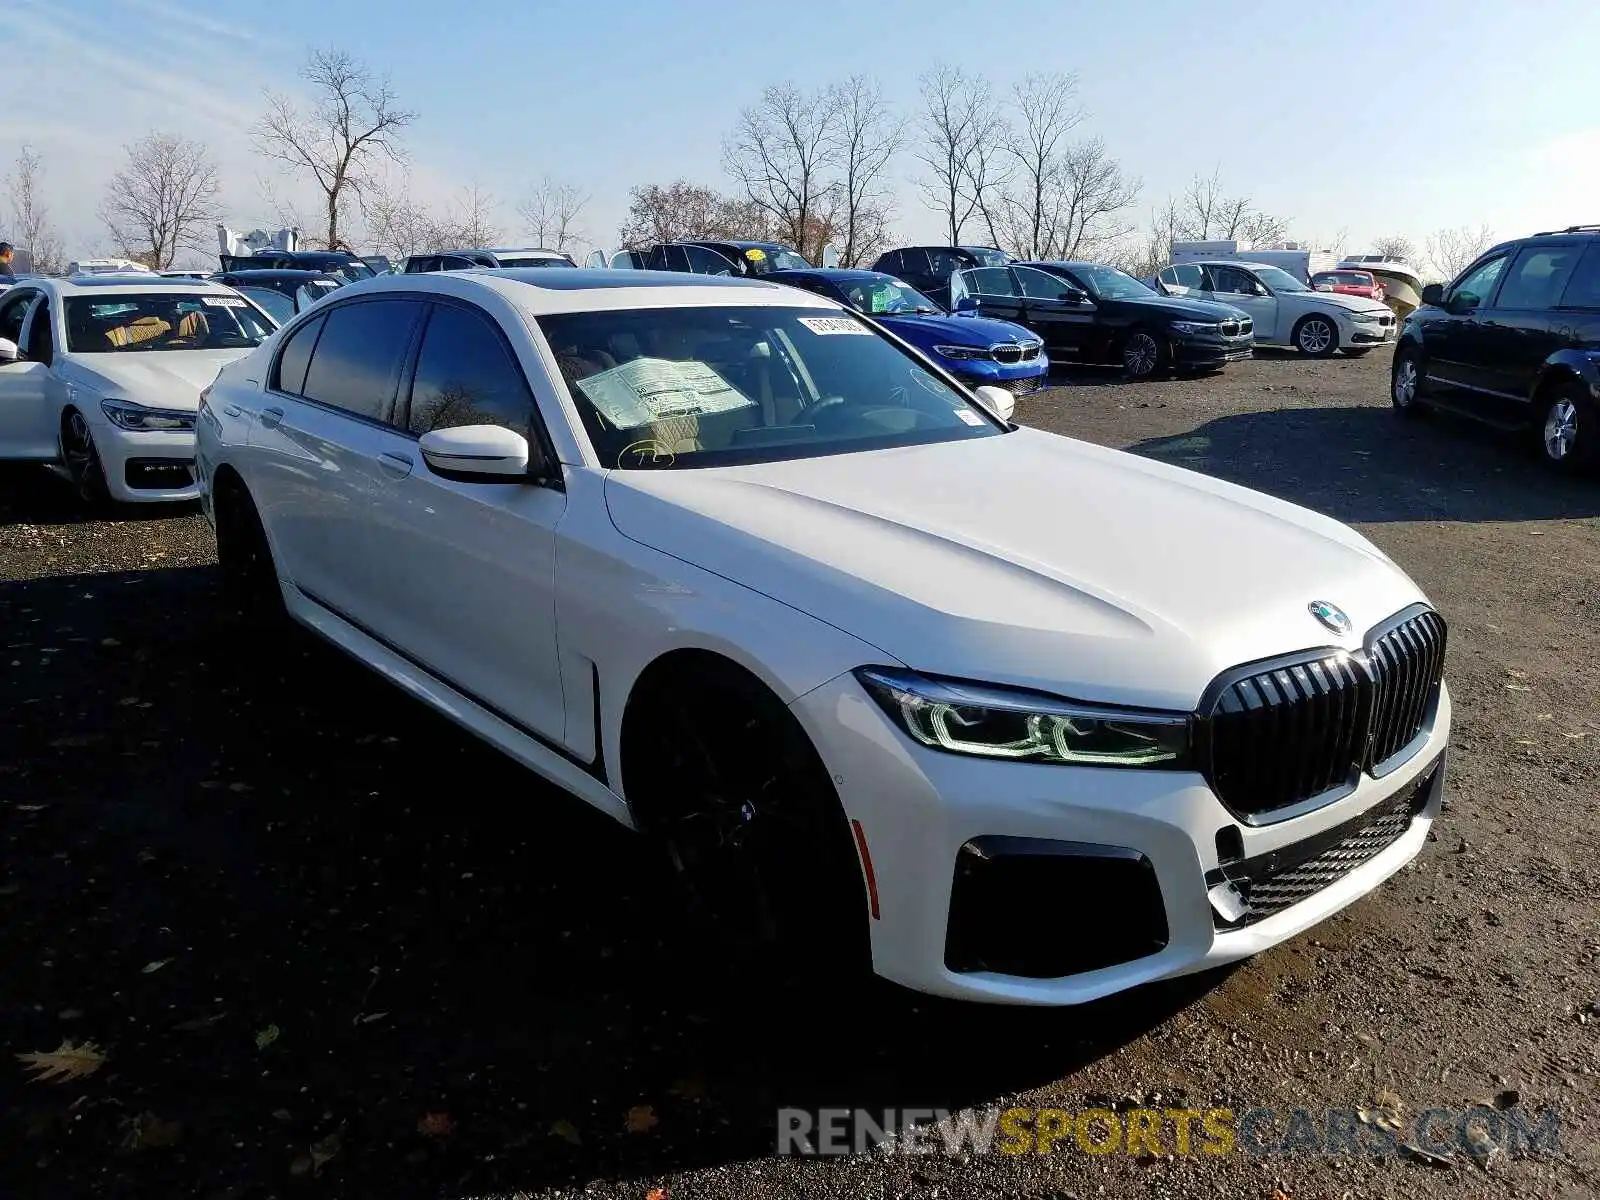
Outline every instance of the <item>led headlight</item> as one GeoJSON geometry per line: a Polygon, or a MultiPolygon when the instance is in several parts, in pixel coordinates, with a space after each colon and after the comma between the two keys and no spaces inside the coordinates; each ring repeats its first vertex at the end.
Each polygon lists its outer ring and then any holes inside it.
{"type": "Polygon", "coordinates": [[[987,359],[992,356],[987,349],[978,347],[942,345],[932,347],[935,353],[948,359],[961,360],[987,359]]]}
{"type": "Polygon", "coordinates": [[[1200,334],[1214,334],[1220,332],[1220,324],[1214,323],[1183,321],[1171,321],[1168,328],[1175,333],[1191,335],[1200,334]]]}
{"type": "Polygon", "coordinates": [[[191,412],[157,409],[117,399],[101,400],[102,413],[115,425],[122,429],[132,431],[181,431],[192,430],[195,425],[195,414],[191,412]]]}
{"type": "Polygon", "coordinates": [[[952,753],[1006,760],[1090,766],[1184,769],[1189,758],[1189,720],[1186,714],[1081,704],[1030,691],[923,677],[909,672],[882,668],[860,668],[854,673],[871,696],[906,733],[924,746],[952,753]]]}

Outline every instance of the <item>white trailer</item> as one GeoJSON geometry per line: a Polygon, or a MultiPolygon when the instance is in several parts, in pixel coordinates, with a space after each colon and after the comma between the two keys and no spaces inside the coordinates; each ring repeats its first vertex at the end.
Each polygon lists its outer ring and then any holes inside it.
{"type": "Polygon", "coordinates": [[[1240,250],[1236,241],[1230,240],[1211,241],[1173,241],[1170,246],[1171,261],[1174,265],[1187,261],[1213,261],[1221,259],[1235,259],[1279,267],[1304,282],[1308,282],[1313,274],[1337,268],[1339,257],[1329,250],[1311,250],[1291,242],[1280,248],[1240,250]]]}

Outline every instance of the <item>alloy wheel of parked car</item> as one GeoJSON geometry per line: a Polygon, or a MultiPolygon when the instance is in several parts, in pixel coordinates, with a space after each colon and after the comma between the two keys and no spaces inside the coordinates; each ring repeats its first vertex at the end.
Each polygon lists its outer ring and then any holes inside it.
{"type": "Polygon", "coordinates": [[[1391,371],[1391,400],[1396,411],[1405,416],[1417,416],[1426,413],[1427,408],[1419,395],[1421,372],[1420,361],[1416,350],[1407,348],[1397,355],[1391,371]]]}
{"type": "Polygon", "coordinates": [[[851,836],[829,776],[795,718],[766,689],[730,665],[710,661],[692,670],[647,680],[631,700],[624,730],[623,771],[629,800],[644,827],[660,839],[695,916],[705,922],[731,950],[779,966],[786,960],[778,952],[802,950],[812,963],[819,953],[858,974],[865,969],[866,900],[851,836]]]}
{"type": "Polygon", "coordinates": [[[1568,470],[1587,466],[1594,457],[1592,431],[1596,423],[1595,410],[1580,386],[1569,384],[1558,389],[1548,397],[1541,429],[1541,444],[1545,460],[1550,465],[1559,469],[1568,470]]]}
{"type": "Polygon", "coordinates": [[[1152,335],[1142,330],[1135,330],[1128,337],[1123,348],[1123,364],[1128,375],[1134,379],[1145,379],[1156,371],[1160,361],[1160,346],[1152,335]]]}
{"type": "Polygon", "coordinates": [[[74,488],[85,502],[95,505],[104,504],[110,497],[102,463],[87,423],[81,413],[74,409],[69,412],[63,424],[62,435],[62,456],[74,488]]]}
{"type": "Polygon", "coordinates": [[[1329,318],[1318,315],[1312,315],[1303,319],[1295,332],[1295,344],[1300,351],[1310,357],[1327,357],[1335,351],[1338,343],[1337,332],[1329,318]]]}

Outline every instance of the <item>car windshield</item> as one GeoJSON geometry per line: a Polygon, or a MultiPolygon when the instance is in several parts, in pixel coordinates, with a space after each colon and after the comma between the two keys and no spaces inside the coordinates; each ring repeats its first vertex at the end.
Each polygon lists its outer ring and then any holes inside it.
{"type": "Polygon", "coordinates": [[[283,293],[269,288],[252,286],[236,286],[237,290],[266,312],[281,326],[294,315],[294,305],[291,298],[283,293]]]}
{"type": "Polygon", "coordinates": [[[1086,265],[1074,264],[1071,268],[1072,273],[1080,279],[1095,299],[1132,300],[1145,299],[1155,294],[1150,288],[1136,278],[1117,268],[1101,265],[1086,265]]]}
{"type": "Polygon", "coordinates": [[[1361,272],[1323,272],[1314,277],[1314,282],[1335,285],[1363,287],[1371,287],[1373,282],[1371,276],[1361,272]]]}
{"type": "Polygon", "coordinates": [[[962,247],[976,259],[979,266],[988,267],[1002,267],[1008,265],[1011,261],[1010,256],[996,249],[979,247],[962,247]]]}
{"type": "Polygon", "coordinates": [[[564,258],[548,256],[530,257],[511,257],[499,256],[500,266],[507,268],[542,268],[551,267],[558,268],[570,267],[574,265],[564,258]]]}
{"type": "Polygon", "coordinates": [[[708,467],[1000,435],[1004,428],[926,366],[862,320],[834,309],[733,306],[616,310],[546,315],[537,320],[553,351],[602,466],[627,470],[708,467]]]}
{"type": "Polygon", "coordinates": [[[351,260],[329,265],[323,269],[328,273],[339,276],[348,282],[355,282],[365,279],[375,277],[376,273],[366,264],[357,260],[351,260]]]}
{"type": "Polygon", "coordinates": [[[1314,290],[1305,283],[1280,268],[1272,266],[1261,266],[1251,268],[1257,278],[1275,292],[1306,292],[1314,290]]]}
{"type": "Polygon", "coordinates": [[[933,301],[915,289],[898,280],[885,278],[860,281],[841,281],[840,286],[852,306],[861,312],[873,315],[888,315],[924,312],[937,313],[943,311],[933,301]]]}
{"type": "Polygon", "coordinates": [[[779,270],[803,270],[810,269],[810,264],[796,252],[777,246],[756,246],[744,249],[742,253],[750,271],[755,274],[763,274],[779,270]]]}
{"type": "Polygon", "coordinates": [[[129,294],[102,297],[70,296],[65,299],[68,350],[79,353],[137,352],[247,348],[256,346],[272,332],[272,323],[240,296],[173,293],[129,294]]]}

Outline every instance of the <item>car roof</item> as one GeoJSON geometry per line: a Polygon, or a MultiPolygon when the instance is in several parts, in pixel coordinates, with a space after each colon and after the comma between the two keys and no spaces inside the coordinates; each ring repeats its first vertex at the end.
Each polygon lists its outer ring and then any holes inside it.
{"type": "Polygon", "coordinates": [[[562,258],[566,257],[562,252],[543,247],[501,247],[499,248],[476,248],[440,251],[441,254],[484,253],[496,256],[511,255],[540,255],[555,258],[562,258]]]}
{"type": "Polygon", "coordinates": [[[888,273],[860,268],[793,268],[770,272],[764,277],[772,279],[780,279],[784,277],[806,275],[826,280],[842,282],[847,281],[881,279],[892,280],[896,278],[888,273]]]}
{"type": "Polygon", "coordinates": [[[262,268],[258,269],[241,269],[216,273],[225,281],[232,279],[239,279],[245,282],[264,281],[269,279],[290,280],[335,279],[328,272],[312,269],[276,268],[262,268]]]}
{"type": "Polygon", "coordinates": [[[227,295],[232,290],[223,285],[206,280],[162,277],[157,275],[117,274],[90,275],[61,278],[36,278],[28,281],[64,297],[79,295],[144,294],[164,292],[227,295]]]}
{"type": "Polygon", "coordinates": [[[1233,266],[1259,270],[1274,267],[1274,264],[1238,259],[1208,259],[1194,260],[1190,259],[1181,264],[1170,264],[1174,265],[1227,266],[1233,266]]]}
{"type": "Polygon", "coordinates": [[[671,272],[578,268],[554,273],[544,268],[475,269],[445,272],[379,276],[344,285],[329,302],[388,292],[437,293],[471,301],[493,293],[532,317],[568,312],[725,305],[733,306],[842,307],[829,300],[787,285],[753,279],[671,272]]]}

